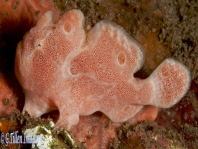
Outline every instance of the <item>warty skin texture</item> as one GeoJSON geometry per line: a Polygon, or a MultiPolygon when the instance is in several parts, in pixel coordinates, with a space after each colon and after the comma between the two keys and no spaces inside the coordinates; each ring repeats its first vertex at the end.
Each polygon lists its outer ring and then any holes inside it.
{"type": "Polygon", "coordinates": [[[81,11],[77,10],[70,10],[61,17],[58,22],[54,23],[53,18],[53,13],[49,11],[42,16],[38,21],[36,26],[27,33],[23,40],[18,44],[15,62],[15,69],[16,75],[24,91],[26,97],[25,102],[24,110],[34,117],[38,117],[50,111],[58,109],[60,113],[56,126],[66,126],[70,127],[78,123],[79,119],[79,115],[89,115],[97,111],[101,111],[106,115],[114,122],[123,122],[133,118],[145,105],[149,105],[162,108],[169,108],[178,102],[188,90],[190,82],[190,77],[188,69],[180,63],[170,58],[161,63],[155,71],[148,78],[143,80],[134,78],[133,74],[140,69],[144,61],[144,53],[140,45],[119,26],[112,22],[105,20],[98,23],[91,29],[89,33],[85,33],[83,25],[84,17],[81,11]]]}

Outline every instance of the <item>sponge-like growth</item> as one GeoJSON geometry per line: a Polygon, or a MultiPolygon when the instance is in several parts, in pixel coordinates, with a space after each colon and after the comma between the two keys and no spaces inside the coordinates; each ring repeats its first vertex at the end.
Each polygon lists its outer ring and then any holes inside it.
{"type": "MultiPolygon", "coordinates": [[[[50,10],[54,12],[55,14],[54,20],[55,19],[57,20],[59,16],[59,12],[58,11],[55,7],[52,0],[1,0],[0,5],[1,10],[0,17],[0,24],[2,29],[0,31],[0,35],[3,31],[5,33],[9,32],[7,33],[13,32],[13,30],[19,30],[18,32],[19,34],[27,32],[31,27],[35,25],[39,17],[43,15],[45,12],[50,10]]],[[[14,36],[18,36],[20,35],[16,35],[14,36]]]]}
{"type": "Polygon", "coordinates": [[[4,77],[0,72],[0,116],[5,116],[10,114],[14,112],[17,108],[17,97],[14,93],[12,89],[13,88],[10,88],[8,84],[4,78],[4,77]]]}
{"type": "Polygon", "coordinates": [[[152,105],[158,107],[165,108],[170,107],[177,103],[188,90],[190,81],[190,77],[188,69],[178,62],[172,59],[165,60],[154,72],[149,78],[142,80],[134,78],[133,74],[141,68],[144,60],[144,54],[141,46],[120,27],[112,22],[104,20],[96,24],[94,28],[86,35],[83,25],[84,17],[81,11],[77,10],[70,10],[64,14],[60,20],[56,23],[53,22],[53,17],[52,12],[45,13],[38,21],[37,25],[33,28],[30,31],[18,45],[16,56],[15,72],[20,83],[23,88],[26,97],[24,110],[28,111],[32,116],[37,117],[52,110],[58,109],[60,113],[59,119],[56,125],[61,126],[65,125],[70,126],[77,124],[79,120],[79,115],[89,115],[96,111],[100,111],[107,115],[113,122],[123,122],[133,117],[146,105],[152,105]]]}

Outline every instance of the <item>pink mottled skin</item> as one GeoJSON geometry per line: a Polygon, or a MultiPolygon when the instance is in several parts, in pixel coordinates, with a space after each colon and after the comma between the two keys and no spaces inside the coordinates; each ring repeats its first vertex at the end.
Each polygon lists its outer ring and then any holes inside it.
{"type": "MultiPolygon", "coordinates": [[[[24,111],[28,111],[32,117],[36,117],[53,110],[58,109],[61,114],[55,126],[66,126],[70,127],[78,123],[79,119],[79,115],[89,115],[97,111],[101,111],[114,122],[123,122],[132,119],[146,119],[146,116],[136,118],[137,113],[146,105],[162,108],[168,108],[174,105],[182,98],[189,88],[190,77],[188,69],[180,63],[170,58],[161,63],[149,78],[143,80],[134,78],[133,74],[140,69],[144,61],[144,54],[140,45],[125,32],[122,28],[110,21],[105,20],[97,23],[89,33],[85,33],[83,25],[84,17],[81,11],[77,10],[70,10],[63,15],[58,22],[54,23],[52,11],[45,13],[38,21],[37,25],[33,28],[30,31],[18,45],[17,50],[15,63],[15,69],[16,75],[24,91],[26,97],[25,102],[24,111]]],[[[157,113],[155,109],[153,114],[157,113]]]]}
{"type": "Polygon", "coordinates": [[[20,87],[18,83],[15,79],[15,77],[12,71],[13,57],[15,53],[15,47],[20,40],[22,39],[23,35],[35,25],[39,17],[43,15],[45,12],[50,10],[54,12],[54,19],[57,20],[59,16],[59,11],[56,9],[52,0],[0,0],[0,44],[1,62],[0,71],[6,76],[0,75],[0,101],[1,99],[0,108],[0,116],[10,115],[14,110],[19,109],[20,111],[23,104],[23,96],[21,93],[20,87]],[[16,101],[17,97],[19,97],[20,101],[16,101]],[[7,100],[5,103],[5,99],[7,100]]]}

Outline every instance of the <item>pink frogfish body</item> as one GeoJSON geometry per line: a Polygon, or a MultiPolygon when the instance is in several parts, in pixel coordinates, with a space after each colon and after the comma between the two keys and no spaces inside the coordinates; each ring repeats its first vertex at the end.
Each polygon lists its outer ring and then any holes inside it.
{"type": "Polygon", "coordinates": [[[24,111],[26,111],[33,117],[38,117],[53,110],[59,110],[60,114],[56,126],[66,126],[70,127],[78,123],[79,119],[79,115],[85,116],[101,110],[108,118],[114,122],[124,122],[136,116],[144,106],[149,105],[161,108],[169,108],[178,102],[188,90],[190,82],[190,75],[188,69],[182,64],[173,59],[169,58],[163,61],[157,68],[148,78],[143,80],[135,78],[133,74],[139,70],[143,64],[144,60],[144,53],[142,47],[119,26],[110,21],[104,20],[98,23],[86,34],[84,27],[84,17],[81,11],[77,10],[71,10],[63,14],[57,23],[53,21],[53,13],[49,11],[44,14],[38,21],[36,26],[31,29],[25,36],[23,40],[18,44],[15,62],[15,69],[16,75],[25,93],[25,102],[24,111]]]}

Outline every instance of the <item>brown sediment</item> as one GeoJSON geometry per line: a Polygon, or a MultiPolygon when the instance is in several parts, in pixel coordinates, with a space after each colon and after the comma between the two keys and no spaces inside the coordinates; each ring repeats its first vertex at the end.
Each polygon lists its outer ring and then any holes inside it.
{"type": "MultiPolygon", "coordinates": [[[[6,148],[11,149],[31,149],[31,144],[21,143],[23,144],[15,143],[11,143],[6,146],[6,136],[7,133],[13,133],[17,131],[17,135],[22,135],[20,136],[24,137],[24,133],[23,132],[24,130],[33,128],[37,126],[44,126],[47,128],[49,124],[49,123],[52,119],[47,118],[43,119],[44,118],[39,118],[35,119],[30,117],[27,113],[22,114],[21,112],[17,111],[16,112],[9,116],[3,117],[0,118],[0,135],[4,135],[4,139],[0,136],[2,139],[1,138],[0,148],[2,149],[6,148]]],[[[60,130],[58,130],[54,129],[52,132],[52,137],[56,138],[54,140],[58,142],[54,144],[60,143],[59,144],[58,148],[64,147],[65,148],[85,149],[83,145],[83,144],[76,140],[74,140],[75,142],[75,147],[71,144],[69,140],[66,132],[64,129],[60,130]]],[[[7,136],[7,137],[11,137],[9,136],[7,136]]]]}
{"type": "Polygon", "coordinates": [[[165,127],[160,126],[154,122],[143,122],[145,121],[138,123],[133,126],[131,125],[125,124],[119,129],[118,134],[114,141],[112,142],[111,143],[109,148],[112,149],[121,149],[125,148],[136,149],[152,149],[150,148],[163,149],[176,148],[185,149],[186,145],[185,146],[184,140],[179,133],[173,130],[164,128],[165,127]]]}
{"type": "Polygon", "coordinates": [[[183,63],[190,69],[192,78],[197,84],[198,82],[198,58],[197,60],[198,52],[198,39],[197,41],[198,35],[198,21],[197,23],[198,16],[197,12],[198,8],[197,1],[195,0],[189,1],[183,0],[179,0],[173,1],[169,0],[167,1],[159,0],[158,3],[159,7],[162,11],[164,15],[163,18],[163,26],[161,29],[161,33],[159,34],[159,38],[160,42],[168,47],[169,51],[171,51],[174,58],[178,59],[179,61],[183,63]]]}

